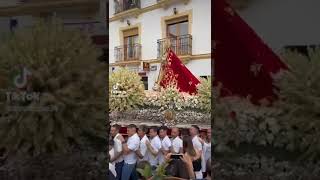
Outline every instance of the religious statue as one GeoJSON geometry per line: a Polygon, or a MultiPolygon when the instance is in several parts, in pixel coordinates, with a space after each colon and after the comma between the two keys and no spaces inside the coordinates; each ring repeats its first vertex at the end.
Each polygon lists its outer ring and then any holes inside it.
{"type": "Polygon", "coordinates": [[[165,66],[167,62],[167,58],[169,50],[170,50],[171,44],[170,39],[166,39],[164,45],[163,50],[164,48],[164,52],[162,56],[161,57],[160,68],[158,76],[153,88],[151,88],[155,91],[160,91],[161,87],[160,89],[160,83],[162,80],[164,76],[165,72],[164,73],[165,66]]]}

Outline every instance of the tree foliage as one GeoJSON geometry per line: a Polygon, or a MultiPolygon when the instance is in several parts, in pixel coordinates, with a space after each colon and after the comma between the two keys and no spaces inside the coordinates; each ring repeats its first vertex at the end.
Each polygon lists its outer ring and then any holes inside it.
{"type": "Polygon", "coordinates": [[[15,152],[28,153],[35,155],[46,152],[54,153],[59,152],[67,152],[74,145],[83,144],[83,134],[89,134],[96,137],[105,137],[105,121],[104,116],[105,100],[99,98],[104,96],[106,85],[106,67],[97,61],[99,55],[99,51],[92,43],[90,38],[79,31],[73,30],[66,30],[58,19],[52,19],[46,22],[40,21],[30,28],[19,29],[3,42],[0,47],[0,72],[5,75],[7,84],[3,91],[13,93],[40,93],[39,99],[34,99],[26,101],[16,101],[4,102],[6,106],[1,106],[0,129],[0,147],[5,149],[9,152],[15,152]],[[25,89],[18,89],[13,82],[14,78],[20,73],[22,67],[27,69],[31,72],[31,76],[27,79],[27,85],[25,89]],[[20,110],[10,111],[12,105],[21,108],[20,110]]]}
{"type": "MultiPolygon", "coordinates": [[[[268,146],[282,149],[289,152],[295,152],[300,154],[299,159],[304,160],[317,160],[320,156],[320,142],[319,138],[320,132],[320,83],[319,85],[320,75],[319,71],[320,65],[320,49],[309,49],[307,56],[302,55],[295,52],[286,52],[283,58],[289,67],[289,71],[281,71],[280,73],[273,75],[274,79],[274,83],[277,88],[275,91],[278,95],[278,100],[270,107],[262,105],[258,106],[251,104],[249,100],[243,98],[233,97],[218,98],[215,102],[214,115],[214,139],[217,144],[216,150],[222,152],[226,152],[234,147],[244,143],[255,145],[268,146]]],[[[219,97],[219,89],[216,89],[217,95],[214,97],[219,97]]]]}
{"type": "Polygon", "coordinates": [[[211,104],[212,106],[211,99],[211,89],[212,85],[211,81],[211,77],[207,78],[209,79],[202,78],[200,81],[200,83],[197,87],[198,95],[198,101],[199,99],[201,109],[202,109],[207,112],[210,112],[211,110],[211,104]]]}
{"type": "Polygon", "coordinates": [[[320,96],[320,49],[309,49],[307,55],[303,55],[296,52],[286,52],[283,59],[285,60],[289,67],[290,71],[284,71],[274,76],[275,84],[279,89],[276,91],[280,99],[277,105],[278,108],[284,110],[284,115],[280,118],[281,122],[289,132],[290,143],[290,147],[301,150],[306,158],[310,158],[312,159],[320,157],[320,96]]]}

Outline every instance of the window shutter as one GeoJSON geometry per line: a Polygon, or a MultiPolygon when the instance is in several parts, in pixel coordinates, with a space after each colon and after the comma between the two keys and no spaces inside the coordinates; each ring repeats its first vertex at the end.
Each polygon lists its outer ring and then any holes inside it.
{"type": "Polygon", "coordinates": [[[134,28],[132,29],[131,29],[123,31],[123,36],[125,37],[134,36],[140,34],[138,32],[138,28],[134,28]]]}

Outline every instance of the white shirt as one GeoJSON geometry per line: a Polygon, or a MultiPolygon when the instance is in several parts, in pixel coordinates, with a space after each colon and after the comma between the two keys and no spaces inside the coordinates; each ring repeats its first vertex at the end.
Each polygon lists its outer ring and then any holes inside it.
{"type": "Polygon", "coordinates": [[[140,141],[140,152],[143,157],[144,158],[137,160],[140,161],[148,161],[148,158],[146,152],[147,154],[147,150],[146,141],[149,141],[148,137],[145,135],[140,141]]]}
{"type": "MultiPolygon", "coordinates": [[[[113,147],[110,151],[109,149],[109,153],[110,159],[113,159],[115,155],[114,150],[114,149],[113,147]]],[[[112,162],[113,165],[115,162],[112,162]]]]}
{"type": "Polygon", "coordinates": [[[201,142],[200,143],[200,138],[198,136],[194,136],[192,140],[194,148],[198,150],[199,151],[201,151],[201,167],[202,167],[201,171],[197,172],[196,173],[196,178],[198,179],[202,179],[202,172],[205,172],[205,168],[206,168],[205,164],[204,155],[203,146],[201,142]]]}
{"type": "Polygon", "coordinates": [[[194,136],[196,137],[193,137],[192,141],[194,148],[198,150],[198,151],[202,151],[203,147],[202,148],[202,143],[200,141],[198,136],[194,136]]]}
{"type": "Polygon", "coordinates": [[[117,175],[114,164],[110,163],[109,164],[109,169],[114,176],[117,177],[117,175]]]}
{"type": "Polygon", "coordinates": [[[202,164],[202,172],[206,172],[206,164],[209,158],[210,160],[211,158],[211,141],[210,143],[204,142],[203,148],[202,159],[203,157],[202,164]]]}
{"type": "Polygon", "coordinates": [[[129,150],[130,149],[132,151],[128,154],[124,155],[124,162],[127,164],[135,164],[137,161],[137,157],[135,153],[135,151],[139,149],[140,142],[140,138],[138,136],[136,132],[135,134],[128,138],[127,145],[129,150]]]}
{"type": "Polygon", "coordinates": [[[206,141],[204,144],[204,156],[206,163],[210,158],[211,160],[211,142],[207,143],[206,141]]]}
{"type": "MultiPolygon", "coordinates": [[[[161,141],[161,146],[163,149],[167,151],[171,149],[170,148],[172,145],[170,140],[168,136],[165,136],[161,141]]],[[[165,156],[161,151],[159,154],[159,164],[161,164],[165,162],[165,156]]]]}
{"type": "Polygon", "coordinates": [[[180,153],[180,151],[179,150],[183,148],[183,142],[179,136],[178,136],[172,140],[172,144],[173,150],[175,153],[180,153]]]}
{"type": "MultiPolygon", "coordinates": [[[[160,152],[159,151],[161,147],[161,141],[159,137],[160,136],[157,136],[153,138],[152,139],[150,142],[151,145],[156,152],[160,152]]],[[[149,163],[150,161],[151,166],[157,166],[159,162],[159,154],[156,156],[155,156],[149,151],[147,152],[149,163]]]]}
{"type": "MultiPolygon", "coordinates": [[[[114,150],[117,154],[122,152],[122,144],[120,140],[119,141],[118,136],[120,136],[119,132],[114,138],[113,141],[114,139],[114,150]]],[[[122,155],[118,157],[119,158],[114,161],[116,163],[122,162],[124,159],[123,160],[123,155],[122,155]]]]}

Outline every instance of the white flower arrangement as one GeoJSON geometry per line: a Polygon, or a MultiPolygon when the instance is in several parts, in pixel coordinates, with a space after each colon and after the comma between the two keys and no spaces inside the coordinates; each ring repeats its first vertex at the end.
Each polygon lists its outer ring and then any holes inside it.
{"type": "Polygon", "coordinates": [[[170,104],[174,104],[174,109],[179,111],[188,109],[195,110],[202,110],[201,105],[202,105],[198,95],[191,95],[187,93],[181,92],[174,86],[171,86],[165,89],[164,90],[163,88],[161,92],[146,92],[146,96],[144,100],[144,103],[146,106],[159,108],[160,111],[162,111],[169,108],[170,104]]]}

